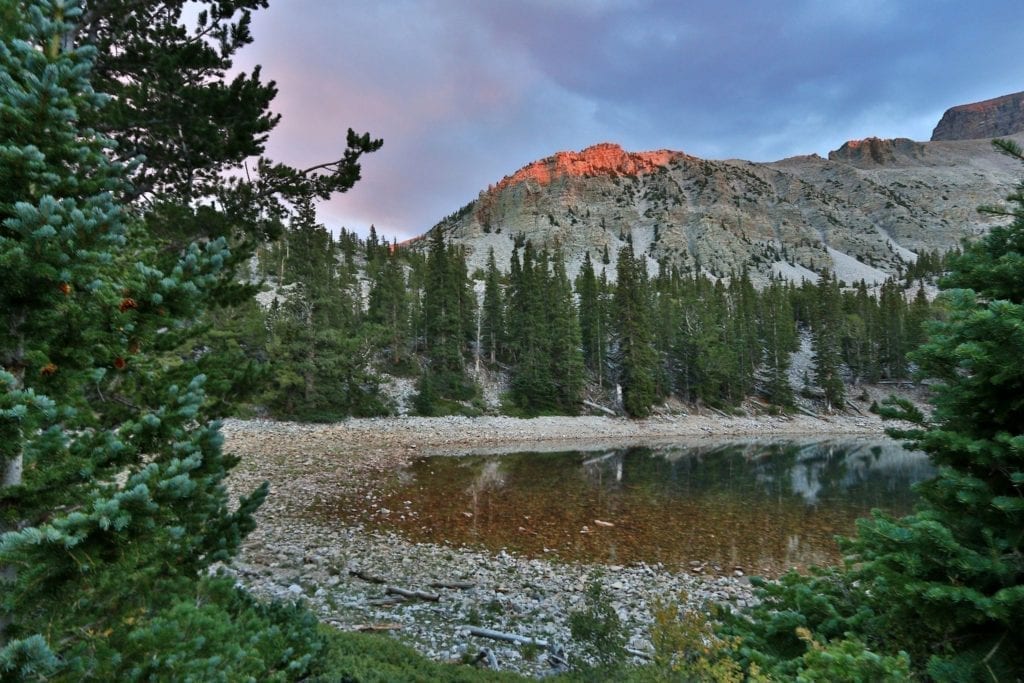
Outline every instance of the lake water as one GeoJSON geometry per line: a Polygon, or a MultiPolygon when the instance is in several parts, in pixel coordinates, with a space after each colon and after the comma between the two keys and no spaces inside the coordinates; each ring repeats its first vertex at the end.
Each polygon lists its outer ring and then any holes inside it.
{"type": "MultiPolygon", "coordinates": [[[[833,536],[853,533],[856,519],[877,508],[899,516],[911,512],[916,498],[911,485],[935,473],[925,455],[906,451],[892,441],[822,441],[814,442],[746,442],[597,451],[420,458],[386,487],[387,493],[360,513],[363,522],[398,531],[411,540],[476,545],[495,550],[504,548],[533,556],[618,564],[644,561],[709,573],[732,574],[737,568],[749,574],[775,576],[792,567],[837,563],[841,558],[833,536]]],[[[336,513],[351,517],[356,508],[336,500],[336,513]]]]}

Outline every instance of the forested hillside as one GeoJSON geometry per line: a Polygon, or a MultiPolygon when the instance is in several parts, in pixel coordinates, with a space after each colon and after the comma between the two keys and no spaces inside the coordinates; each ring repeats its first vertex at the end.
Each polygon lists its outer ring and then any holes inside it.
{"type": "Polygon", "coordinates": [[[522,415],[573,414],[601,409],[642,417],[669,398],[725,410],[753,397],[780,410],[792,409],[798,397],[824,412],[847,409],[846,401],[858,384],[910,379],[906,352],[921,342],[923,321],[940,314],[925,293],[945,267],[946,257],[932,251],[880,286],[837,281],[828,271],[799,285],[779,278],[758,290],[744,272],[720,280],[701,273],[684,273],[664,262],[654,278],[628,243],[615,257],[615,278],[607,277],[608,254],[586,254],[578,276],[570,281],[561,251],[538,249],[530,241],[518,240],[507,264],[499,264],[492,252],[485,267],[468,273],[464,248],[445,241],[440,230],[431,233],[429,248],[422,252],[379,240],[374,231],[365,241],[344,230],[334,239],[308,207],[295,214],[279,241],[260,249],[257,278],[264,283],[264,311],[251,304],[234,324],[251,333],[243,339],[249,360],[269,373],[260,401],[277,417],[317,419],[411,411],[420,414],[503,412],[522,415]],[[398,396],[388,385],[415,383],[415,398],[398,396]],[[792,354],[802,351],[813,362],[798,372],[791,367],[792,354]],[[500,402],[486,400],[480,384],[501,386],[500,402]]]}

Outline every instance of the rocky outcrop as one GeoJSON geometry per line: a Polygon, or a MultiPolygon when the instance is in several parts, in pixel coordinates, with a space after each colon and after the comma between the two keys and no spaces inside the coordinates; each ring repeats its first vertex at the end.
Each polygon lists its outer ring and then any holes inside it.
{"type": "Polygon", "coordinates": [[[598,143],[579,152],[561,151],[552,156],[529,164],[510,176],[503,178],[492,191],[498,191],[519,183],[534,182],[540,185],[547,185],[558,179],[568,177],[593,177],[605,175],[633,175],[652,172],[665,166],[674,159],[687,156],[684,153],[667,150],[661,150],[646,152],[627,152],[615,143],[598,143]]]}
{"type": "Polygon", "coordinates": [[[829,160],[846,162],[859,167],[890,165],[901,163],[914,163],[924,158],[925,143],[915,142],[907,138],[883,139],[875,137],[871,137],[861,140],[851,140],[845,143],[837,150],[830,152],[828,156],[829,160]]]}
{"type": "Polygon", "coordinates": [[[1002,137],[1024,131],[1024,91],[979,102],[956,106],[947,110],[934,130],[931,141],[963,140],[1002,137]]]}

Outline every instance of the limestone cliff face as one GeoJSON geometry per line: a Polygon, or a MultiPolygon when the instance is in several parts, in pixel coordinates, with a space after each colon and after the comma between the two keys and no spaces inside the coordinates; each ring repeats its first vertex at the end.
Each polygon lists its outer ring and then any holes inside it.
{"type": "Polygon", "coordinates": [[[979,102],[956,106],[946,111],[932,134],[931,141],[950,140],[960,140],[1002,137],[1024,131],[1024,91],[979,102]]]}
{"type": "Polygon", "coordinates": [[[920,161],[925,155],[925,143],[915,142],[907,138],[885,139],[873,137],[861,140],[851,140],[845,143],[837,150],[830,152],[828,156],[829,160],[845,162],[861,168],[876,166],[906,164],[913,165],[920,161]]]}
{"type": "Polygon", "coordinates": [[[1021,172],[1018,164],[993,150],[987,140],[919,143],[904,139],[874,140],[848,142],[825,159],[813,154],[765,164],[738,160],[713,161],[665,150],[633,154],[607,142],[578,152],[563,152],[530,164],[481,192],[473,202],[432,228],[467,246],[471,269],[484,266],[490,248],[505,269],[517,236],[564,252],[570,273],[574,275],[587,251],[599,269],[604,251],[611,257],[606,271],[613,279],[616,254],[630,240],[636,253],[646,255],[650,272],[656,272],[660,259],[722,278],[745,268],[763,283],[773,274],[799,280],[829,267],[844,281],[882,281],[924,250],[953,248],[964,238],[986,231],[992,220],[977,213],[976,206],[996,201],[1010,192],[1021,172]]]}

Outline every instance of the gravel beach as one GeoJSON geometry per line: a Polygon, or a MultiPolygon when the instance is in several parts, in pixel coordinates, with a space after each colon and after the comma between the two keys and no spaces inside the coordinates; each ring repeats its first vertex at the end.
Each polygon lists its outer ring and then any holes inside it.
{"type": "Polygon", "coordinates": [[[393,533],[368,529],[356,522],[318,518],[316,504],[340,493],[374,504],[383,475],[400,471],[411,459],[419,456],[601,448],[742,437],[883,436],[883,425],[876,416],[723,417],[716,415],[674,415],[639,421],[604,417],[548,417],[540,418],[478,417],[354,419],[332,424],[303,424],[256,420],[225,420],[226,450],[242,458],[228,482],[234,495],[250,491],[266,479],[272,491],[238,560],[228,570],[259,596],[305,600],[324,622],[343,630],[381,630],[411,645],[431,658],[457,661],[490,647],[500,668],[540,677],[557,661],[546,652],[560,645],[570,663],[588,657],[587,651],[571,641],[566,616],[583,605],[587,584],[599,581],[628,632],[630,648],[638,653],[650,651],[651,608],[657,600],[684,599],[690,609],[700,609],[710,602],[741,607],[753,599],[743,567],[667,567],[642,563],[625,566],[570,563],[433,543],[412,543],[393,533]],[[542,647],[523,646],[469,635],[472,625],[538,639],[542,647]],[[392,588],[422,593],[400,601],[392,588]]]}

